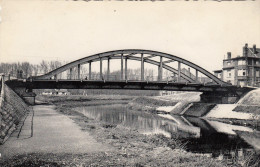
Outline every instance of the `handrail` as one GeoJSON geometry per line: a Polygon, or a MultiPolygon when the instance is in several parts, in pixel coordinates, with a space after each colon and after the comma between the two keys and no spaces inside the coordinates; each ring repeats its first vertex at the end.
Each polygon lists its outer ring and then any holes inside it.
{"type": "Polygon", "coordinates": [[[4,99],[3,100],[4,94],[4,75],[2,75],[1,78],[1,90],[0,99],[1,97],[0,102],[0,108],[2,106],[2,102],[4,99]]]}
{"type": "MultiPolygon", "coordinates": [[[[1,78],[1,86],[0,101],[0,112],[2,112],[2,103],[4,100],[4,75],[2,75],[1,78]]],[[[2,122],[2,114],[0,114],[0,126],[2,122]]]]}

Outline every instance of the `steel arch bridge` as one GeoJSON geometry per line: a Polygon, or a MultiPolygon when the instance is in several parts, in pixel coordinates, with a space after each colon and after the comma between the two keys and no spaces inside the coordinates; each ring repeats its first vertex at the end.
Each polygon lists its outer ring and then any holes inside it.
{"type": "Polygon", "coordinates": [[[107,76],[111,75],[110,74],[110,59],[121,59],[121,75],[120,80],[128,80],[127,71],[127,60],[133,60],[141,62],[141,81],[144,81],[144,64],[147,63],[158,66],[158,81],[162,81],[162,74],[163,68],[177,75],[177,82],[179,82],[183,79],[189,83],[198,83],[198,73],[203,74],[213,81],[217,85],[229,85],[208,71],[201,67],[189,61],[171,54],[164,53],[156,51],[149,50],[133,49],[127,49],[125,50],[118,50],[100,53],[82,58],[69,63],[58,68],[45,74],[40,76],[35,76],[31,78],[34,80],[40,80],[57,79],[57,75],[67,70],[70,70],[70,79],[72,79],[72,69],[76,67],[78,72],[77,78],[80,79],[80,73],[81,65],[89,63],[89,71],[88,80],[92,80],[91,71],[91,63],[98,61],[100,62],[100,80],[104,80],[102,76],[103,75],[102,70],[102,60],[107,60],[107,76]],[[191,75],[188,75],[182,72],[181,67],[182,63],[190,68],[195,70],[195,77],[191,77],[191,75]],[[172,62],[177,62],[178,64],[177,69],[170,65],[168,65],[172,62]],[[154,57],[159,57],[159,61],[153,60],[154,57]],[[125,61],[125,68],[124,65],[124,59],[125,61]]]}
{"type": "Polygon", "coordinates": [[[147,90],[185,91],[190,91],[203,92],[200,96],[202,102],[219,103],[233,103],[250,91],[256,88],[251,87],[240,87],[232,85],[223,81],[203,68],[189,61],[171,54],[148,50],[132,49],[125,50],[118,50],[101,53],[82,58],[62,66],[41,76],[33,76],[26,79],[9,80],[5,83],[10,86],[16,93],[25,98],[30,97],[35,98],[31,95],[34,88],[35,89],[124,89],[147,90]],[[102,68],[102,61],[107,59],[107,71],[106,76],[110,75],[110,59],[117,59],[121,60],[121,64],[120,79],[114,80],[110,80],[108,76],[105,80],[103,77],[102,68]],[[140,64],[141,68],[141,79],[132,80],[128,75],[128,60],[133,60],[141,62],[140,64]],[[143,64],[147,63],[158,66],[158,77],[156,81],[145,80],[144,75],[145,68],[143,64]],[[91,64],[94,62],[100,62],[99,80],[92,79],[91,64]],[[163,68],[177,75],[177,79],[173,81],[163,80],[163,74],[162,76],[163,68]],[[81,66],[85,64],[89,64],[89,68],[88,79],[83,79],[81,76],[81,66]],[[182,65],[184,65],[195,70],[195,75],[191,76],[186,74],[182,71],[182,65]],[[211,81],[208,83],[200,83],[198,72],[208,77],[211,81]],[[67,70],[70,70],[69,78],[65,79],[58,79],[57,75],[58,75],[67,70]],[[73,68],[77,68],[76,79],[72,79],[73,72],[73,68]],[[174,67],[171,62],[177,63],[177,67],[174,67]]]}

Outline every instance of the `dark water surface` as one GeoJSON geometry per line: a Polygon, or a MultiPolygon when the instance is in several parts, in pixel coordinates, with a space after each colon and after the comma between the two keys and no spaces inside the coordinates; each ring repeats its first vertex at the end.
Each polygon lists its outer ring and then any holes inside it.
{"type": "Polygon", "coordinates": [[[86,116],[93,119],[104,122],[112,124],[120,125],[134,129],[137,129],[140,133],[149,135],[156,134],[162,134],[168,137],[177,137],[187,143],[185,150],[196,153],[202,153],[210,157],[214,157],[219,159],[228,158],[230,159],[235,158],[243,158],[244,155],[254,150],[250,143],[247,143],[235,134],[234,130],[249,132],[254,130],[248,127],[232,125],[223,123],[216,121],[211,121],[193,117],[188,117],[176,116],[164,114],[151,114],[143,112],[130,110],[124,105],[119,104],[117,105],[106,105],[98,106],[78,107],[77,110],[81,112],[86,116]]]}

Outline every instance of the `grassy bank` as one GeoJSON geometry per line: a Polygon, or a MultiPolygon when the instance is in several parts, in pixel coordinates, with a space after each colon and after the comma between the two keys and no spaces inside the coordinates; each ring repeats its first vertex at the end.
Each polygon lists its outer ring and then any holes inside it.
{"type": "Polygon", "coordinates": [[[156,108],[160,107],[161,106],[173,106],[177,104],[177,102],[168,101],[164,100],[162,100],[152,97],[137,97],[128,103],[129,110],[130,109],[138,111],[142,111],[154,113],[157,113],[156,108]]]}
{"type": "Polygon", "coordinates": [[[256,115],[260,115],[260,102],[259,105],[250,105],[240,104],[236,106],[238,107],[234,108],[234,111],[238,112],[251,113],[255,114],[256,115]]]}
{"type": "Polygon", "coordinates": [[[91,106],[109,104],[118,104],[118,103],[122,104],[122,103],[126,104],[131,100],[135,98],[135,96],[131,96],[123,95],[122,96],[118,95],[102,95],[104,96],[99,95],[95,95],[85,96],[81,95],[61,96],[54,96],[38,95],[36,100],[37,100],[44,103],[53,104],[59,106],[68,106],[66,107],[72,106],[70,107],[77,106],[91,106]]]}
{"type": "Polygon", "coordinates": [[[254,90],[245,95],[242,99],[240,99],[236,108],[234,108],[234,111],[240,112],[251,113],[258,115],[260,115],[260,89],[255,89],[257,90],[254,90]]]}

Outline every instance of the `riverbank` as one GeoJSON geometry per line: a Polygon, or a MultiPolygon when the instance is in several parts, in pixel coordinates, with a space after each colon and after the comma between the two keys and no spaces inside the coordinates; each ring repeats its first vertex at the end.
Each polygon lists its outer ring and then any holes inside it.
{"type": "Polygon", "coordinates": [[[177,114],[182,115],[182,113],[186,108],[188,109],[189,108],[191,103],[195,102],[199,102],[200,98],[200,93],[194,92],[182,92],[180,93],[176,92],[176,94],[164,96],[155,96],[151,97],[151,96],[142,97],[138,97],[129,102],[128,105],[129,108],[134,110],[143,111],[154,113],[162,113],[177,114]]]}
{"type": "Polygon", "coordinates": [[[259,103],[260,91],[255,91],[242,99],[240,101],[238,104],[225,104],[203,103],[199,102],[200,98],[199,96],[200,94],[196,92],[187,92],[177,93],[173,95],[167,96],[140,97],[134,99],[128,103],[128,108],[135,110],[148,112],[153,113],[160,113],[178,115],[197,117],[201,117],[206,119],[213,120],[226,123],[235,125],[248,126],[259,131],[260,127],[260,107],[259,103]]]}
{"type": "Polygon", "coordinates": [[[3,144],[17,127],[19,123],[20,122],[24,119],[30,110],[30,108],[15,92],[6,85],[2,84],[0,99],[1,100],[0,105],[0,144],[3,144]]]}
{"type": "Polygon", "coordinates": [[[80,126],[81,130],[89,132],[98,142],[109,145],[115,149],[112,151],[100,152],[96,153],[70,154],[69,153],[63,154],[59,153],[55,154],[51,154],[35,153],[17,156],[11,158],[5,161],[0,163],[1,166],[38,166],[42,165],[57,166],[110,166],[184,166],[242,166],[237,163],[225,160],[218,160],[205,156],[201,154],[191,153],[184,150],[185,144],[178,139],[174,138],[167,138],[162,135],[146,135],[140,134],[137,130],[131,129],[118,125],[109,124],[91,119],[74,109],[81,104],[84,106],[93,105],[98,105],[118,103],[119,101],[125,104],[132,98],[128,97],[111,96],[101,97],[69,97],[39,97],[39,99],[56,105],[56,110],[72,119],[77,124],[80,126]]]}

